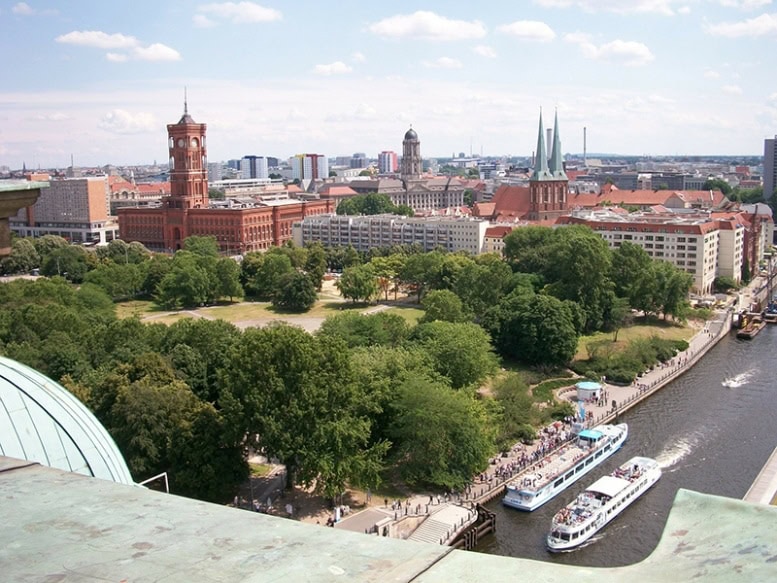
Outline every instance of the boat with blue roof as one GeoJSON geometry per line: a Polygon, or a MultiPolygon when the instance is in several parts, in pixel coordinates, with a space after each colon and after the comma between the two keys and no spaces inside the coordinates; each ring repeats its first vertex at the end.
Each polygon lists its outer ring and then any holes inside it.
{"type": "Polygon", "coordinates": [[[503,505],[525,511],[533,511],[563,491],[618,451],[628,437],[628,425],[623,423],[617,424],[600,425],[593,428],[580,430],[573,440],[553,452],[534,465],[530,471],[522,473],[507,485],[503,505]]]}

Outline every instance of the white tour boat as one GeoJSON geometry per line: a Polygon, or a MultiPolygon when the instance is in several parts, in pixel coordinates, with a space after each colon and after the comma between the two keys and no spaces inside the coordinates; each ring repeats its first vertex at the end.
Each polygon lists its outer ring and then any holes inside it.
{"type": "Polygon", "coordinates": [[[644,457],[634,457],[621,466],[610,475],[602,477],[591,485],[572,502],[560,510],[553,518],[551,530],[546,539],[547,547],[552,551],[561,551],[573,549],[583,544],[613,519],[642,494],[658,481],[661,476],[661,470],[656,460],[644,457]]]}
{"type": "Polygon", "coordinates": [[[594,428],[580,431],[573,442],[568,443],[536,463],[533,471],[521,474],[507,485],[503,504],[520,510],[533,511],[568,487],[612,455],[622,446],[628,435],[628,426],[624,423],[616,425],[601,425],[594,428]]]}

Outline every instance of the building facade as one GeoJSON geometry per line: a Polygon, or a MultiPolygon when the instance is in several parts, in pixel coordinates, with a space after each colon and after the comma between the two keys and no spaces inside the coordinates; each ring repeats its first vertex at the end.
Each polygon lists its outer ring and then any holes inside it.
{"type": "Polygon", "coordinates": [[[246,179],[267,179],[269,176],[267,159],[262,156],[248,155],[243,157],[240,163],[240,168],[241,178],[246,179]]]}
{"type": "Polygon", "coordinates": [[[549,161],[546,154],[542,115],[540,115],[536,155],[534,171],[529,182],[530,202],[529,211],[527,219],[535,221],[554,219],[568,212],[568,178],[564,171],[558,127],[558,117],[556,113],[554,125],[552,153],[549,161]]]}
{"type": "Polygon", "coordinates": [[[392,151],[381,151],[378,156],[378,169],[381,174],[389,174],[396,173],[398,169],[398,161],[396,152],[392,151]]]}
{"type": "Polygon", "coordinates": [[[38,237],[49,234],[60,236],[73,243],[86,244],[104,244],[118,237],[118,225],[115,218],[110,215],[111,196],[107,176],[51,180],[48,188],[42,189],[37,201],[33,206],[19,211],[16,216],[10,218],[9,223],[11,230],[21,236],[30,237],[38,237]]]}
{"type": "Polygon", "coordinates": [[[326,156],[319,154],[298,154],[289,159],[292,172],[292,179],[307,180],[325,179],[329,176],[328,160],[326,156]]]}
{"type": "Polygon", "coordinates": [[[691,215],[634,213],[626,216],[603,208],[599,210],[574,211],[571,215],[563,217],[556,223],[561,225],[580,224],[588,226],[605,240],[610,248],[615,249],[627,241],[644,249],[652,259],[667,261],[693,276],[693,292],[704,295],[712,293],[715,278],[722,276],[730,277],[736,282],[740,282],[744,248],[745,226],[735,217],[716,219],[705,213],[691,215]]]}
{"type": "Polygon", "coordinates": [[[170,159],[170,193],[157,208],[124,207],[118,210],[119,230],[122,240],[139,241],[152,250],[170,252],[180,249],[185,238],[194,235],[215,237],[222,252],[232,255],[263,250],[280,245],[292,238],[292,224],[312,214],[332,212],[333,201],[303,201],[286,198],[279,200],[247,200],[237,204],[210,203],[208,196],[206,124],[197,124],[191,117],[185,104],[184,113],[178,123],[167,125],[170,159]]]}
{"type": "Polygon", "coordinates": [[[450,252],[465,251],[476,255],[483,251],[485,234],[489,223],[485,221],[469,218],[441,217],[412,218],[393,215],[352,216],[340,215],[320,215],[305,218],[293,225],[294,243],[301,246],[309,242],[319,241],[325,246],[352,246],[359,251],[366,251],[375,247],[390,247],[394,245],[405,245],[418,244],[426,251],[442,248],[450,252]]]}
{"type": "Polygon", "coordinates": [[[403,145],[403,152],[401,164],[401,178],[404,182],[415,180],[420,180],[423,171],[421,154],[420,153],[420,141],[416,132],[411,128],[404,134],[403,145]]]}
{"type": "Polygon", "coordinates": [[[777,140],[777,135],[773,138],[764,139],[763,177],[763,190],[764,198],[768,200],[774,192],[777,185],[777,148],[774,147],[777,140]]]}

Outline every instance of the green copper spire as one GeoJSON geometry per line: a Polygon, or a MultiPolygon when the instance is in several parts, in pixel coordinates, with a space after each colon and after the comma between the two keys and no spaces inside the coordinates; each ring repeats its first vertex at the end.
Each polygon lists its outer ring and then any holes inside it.
{"type": "Polygon", "coordinates": [[[544,181],[553,179],[548,167],[548,163],[545,146],[544,128],[543,125],[542,114],[540,111],[539,129],[534,172],[530,180],[533,181],[544,181]]]}
{"type": "Polygon", "coordinates": [[[560,180],[568,180],[563,168],[563,157],[561,149],[558,126],[558,114],[556,109],[555,115],[553,135],[553,143],[551,155],[549,163],[549,169],[555,179],[560,180]]]}

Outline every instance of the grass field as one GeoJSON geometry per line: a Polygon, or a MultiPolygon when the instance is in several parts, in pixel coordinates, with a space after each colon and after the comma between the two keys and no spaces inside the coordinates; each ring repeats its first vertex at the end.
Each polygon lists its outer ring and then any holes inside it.
{"type": "MultiPolygon", "coordinates": [[[[689,326],[682,326],[657,320],[652,320],[645,324],[637,323],[629,327],[621,329],[618,334],[618,341],[614,343],[615,351],[619,351],[625,348],[631,340],[639,338],[649,338],[653,336],[674,340],[690,340],[697,330],[689,326]]],[[[576,354],[574,360],[588,360],[587,345],[593,341],[612,340],[615,335],[611,332],[599,332],[594,334],[580,337],[576,354]]]]}
{"type": "Polygon", "coordinates": [[[390,308],[385,312],[400,315],[409,325],[413,326],[417,324],[419,319],[423,316],[424,310],[417,308],[405,307],[399,306],[390,308]]]}

